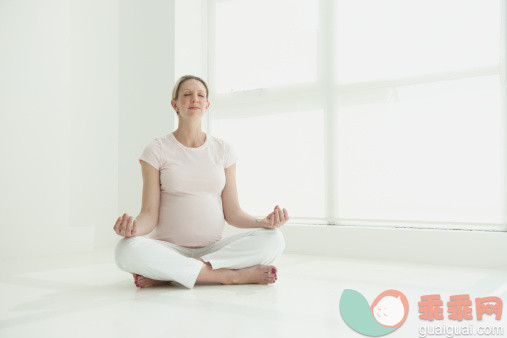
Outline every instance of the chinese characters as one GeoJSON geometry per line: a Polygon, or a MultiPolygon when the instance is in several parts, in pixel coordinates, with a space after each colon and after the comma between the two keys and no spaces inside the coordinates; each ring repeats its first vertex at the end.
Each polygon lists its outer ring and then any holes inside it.
{"type": "MultiPolygon", "coordinates": [[[[468,294],[450,296],[450,300],[447,302],[448,318],[452,320],[462,321],[463,319],[468,320],[473,319],[472,308],[472,301],[468,294]]],[[[431,321],[435,320],[442,320],[444,316],[443,311],[443,302],[439,294],[435,294],[431,295],[423,295],[418,303],[420,316],[418,318],[431,321]]],[[[495,319],[500,320],[501,318],[503,305],[502,300],[498,297],[485,297],[483,298],[475,298],[477,320],[482,320],[484,314],[490,315],[495,314],[495,319]]]]}

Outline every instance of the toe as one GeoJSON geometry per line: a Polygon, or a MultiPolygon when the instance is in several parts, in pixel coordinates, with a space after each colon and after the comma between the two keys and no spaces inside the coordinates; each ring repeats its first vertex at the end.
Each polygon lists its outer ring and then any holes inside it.
{"type": "Polygon", "coordinates": [[[265,271],[268,275],[269,276],[273,276],[277,271],[275,267],[273,266],[267,266],[265,270],[265,271]]]}

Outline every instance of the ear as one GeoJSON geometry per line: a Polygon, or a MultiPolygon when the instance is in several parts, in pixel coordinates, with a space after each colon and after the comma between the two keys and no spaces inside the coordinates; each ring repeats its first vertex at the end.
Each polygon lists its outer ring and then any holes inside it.
{"type": "Polygon", "coordinates": [[[171,100],[171,104],[173,108],[177,113],[179,115],[178,109],[179,110],[177,107],[176,102],[175,100],[171,100]]]}

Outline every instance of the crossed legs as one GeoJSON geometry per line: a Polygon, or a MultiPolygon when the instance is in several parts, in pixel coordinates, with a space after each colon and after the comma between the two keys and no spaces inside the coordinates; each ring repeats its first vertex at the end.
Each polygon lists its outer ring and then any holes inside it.
{"type": "Polygon", "coordinates": [[[166,285],[174,280],[189,288],[193,287],[196,282],[207,282],[223,284],[273,284],[277,279],[277,268],[270,264],[281,255],[285,247],[283,236],[279,230],[257,229],[246,234],[242,234],[225,239],[219,242],[217,247],[209,253],[197,258],[186,257],[159,241],[143,237],[139,238],[134,237],[120,240],[116,249],[116,262],[121,269],[132,273],[134,277],[136,286],[144,288],[153,286],[166,285]]]}
{"type": "MultiPolygon", "coordinates": [[[[209,262],[205,262],[200,258],[196,258],[204,263],[202,268],[197,278],[196,283],[201,282],[206,282],[217,283],[226,285],[233,284],[266,284],[264,285],[275,283],[277,279],[277,270],[275,266],[269,265],[254,265],[256,266],[240,269],[229,269],[223,268],[213,270],[209,262]]],[[[136,286],[142,288],[157,286],[167,285],[171,284],[171,281],[163,281],[151,279],[137,274],[133,274],[136,286]]]]}

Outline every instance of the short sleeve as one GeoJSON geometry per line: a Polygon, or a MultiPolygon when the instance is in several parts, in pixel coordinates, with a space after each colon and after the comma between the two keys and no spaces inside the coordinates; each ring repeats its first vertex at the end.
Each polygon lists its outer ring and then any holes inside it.
{"type": "Polygon", "coordinates": [[[237,163],[238,158],[237,154],[234,148],[229,143],[224,141],[225,149],[225,163],[224,168],[227,168],[234,164],[236,161],[237,163]]]}
{"type": "Polygon", "coordinates": [[[155,168],[155,169],[160,170],[161,166],[161,147],[159,142],[155,139],[147,146],[146,146],[141,155],[139,159],[140,162],[142,160],[148,163],[155,168]]]}

